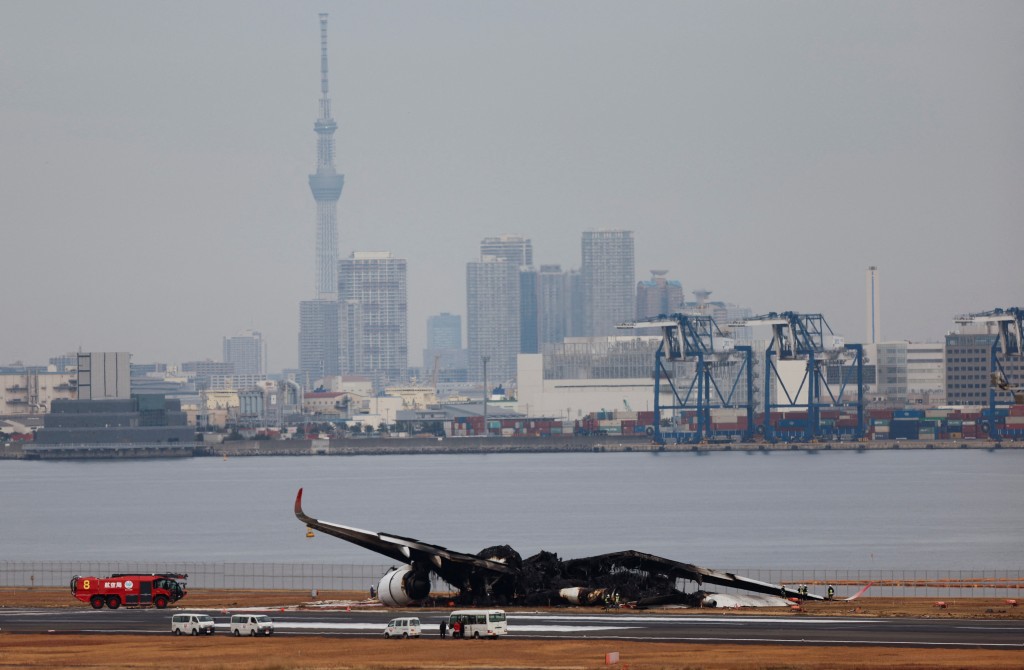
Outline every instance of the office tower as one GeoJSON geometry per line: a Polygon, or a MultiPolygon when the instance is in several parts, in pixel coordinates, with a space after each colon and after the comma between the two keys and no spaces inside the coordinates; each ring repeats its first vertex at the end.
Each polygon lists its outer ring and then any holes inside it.
{"type": "Polygon", "coordinates": [[[489,237],[482,240],[480,247],[481,257],[492,256],[506,261],[517,267],[533,265],[533,253],[531,240],[519,236],[509,235],[502,235],[497,237],[489,237]]]}
{"type": "Polygon", "coordinates": [[[584,231],[582,238],[582,260],[581,273],[584,302],[585,336],[608,336],[621,334],[616,325],[635,319],[635,281],[633,232],[624,230],[584,231]]]}
{"type": "Polygon", "coordinates": [[[299,360],[299,382],[305,388],[311,388],[317,380],[340,374],[339,321],[339,308],[337,300],[311,300],[300,302],[299,360]]]}
{"type": "Polygon", "coordinates": [[[866,272],[866,338],[865,343],[875,343],[881,341],[879,292],[880,286],[879,282],[878,269],[876,266],[870,266],[866,272]]]}
{"type": "Polygon", "coordinates": [[[428,317],[427,324],[427,348],[433,350],[456,350],[462,348],[461,333],[462,335],[461,316],[445,312],[441,314],[428,317]]]}
{"type": "Polygon", "coordinates": [[[537,290],[537,303],[539,340],[540,350],[546,344],[561,343],[568,334],[571,317],[569,293],[569,276],[561,270],[561,265],[541,265],[538,273],[537,290]]]}
{"type": "Polygon", "coordinates": [[[467,352],[462,345],[462,316],[446,313],[427,317],[427,346],[423,353],[423,367],[425,376],[432,379],[435,365],[438,371],[438,380],[449,382],[466,381],[467,352]]]}
{"type": "Polygon", "coordinates": [[[539,353],[539,276],[536,270],[528,266],[522,266],[519,271],[520,295],[520,340],[519,353],[539,353]]]}
{"type": "Polygon", "coordinates": [[[584,337],[587,329],[585,303],[586,299],[581,271],[577,269],[573,269],[566,272],[566,286],[569,311],[567,323],[567,337],[584,337]]]}
{"type": "Polygon", "coordinates": [[[315,300],[300,302],[299,369],[303,384],[310,383],[325,376],[337,375],[339,369],[337,283],[338,248],[336,211],[345,178],[336,172],[334,161],[334,135],[337,125],[331,115],[328,87],[327,30],[327,14],[320,14],[321,52],[321,96],[319,104],[319,116],[313,125],[317,137],[317,172],[309,176],[309,185],[316,203],[317,217],[315,260],[315,300]]]}
{"type": "Polygon", "coordinates": [[[669,314],[681,312],[684,307],[685,300],[682,285],[678,280],[669,280],[665,278],[667,271],[663,270],[651,270],[651,279],[638,282],[636,289],[636,319],[642,319],[657,316],[661,314],[669,314]]]}
{"type": "Polygon", "coordinates": [[[467,318],[469,378],[473,381],[481,381],[483,377],[483,356],[489,357],[488,368],[488,385],[497,385],[514,379],[516,374],[516,356],[519,350],[520,338],[520,282],[518,266],[489,254],[476,261],[467,263],[467,318]]]}
{"type": "Polygon", "coordinates": [[[223,338],[223,361],[233,365],[234,375],[259,375],[266,374],[266,347],[261,332],[249,330],[235,336],[223,338]]]}
{"type": "Polygon", "coordinates": [[[407,260],[394,257],[390,252],[357,252],[339,262],[339,281],[338,285],[341,332],[341,373],[371,376],[377,389],[382,389],[384,385],[405,382],[408,370],[407,286],[407,260]]]}

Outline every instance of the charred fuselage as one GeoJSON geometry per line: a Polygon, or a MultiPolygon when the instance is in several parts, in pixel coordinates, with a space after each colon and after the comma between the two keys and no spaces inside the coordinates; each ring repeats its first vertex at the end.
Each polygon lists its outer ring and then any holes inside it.
{"type": "Polygon", "coordinates": [[[458,552],[410,538],[364,530],[323,521],[306,515],[301,508],[301,488],[295,500],[295,515],[308,527],[353,543],[403,563],[384,574],[378,585],[379,599],[387,606],[400,607],[423,601],[429,596],[432,575],[436,575],[459,591],[455,599],[461,604],[593,605],[630,604],[640,607],[670,603],[707,604],[703,591],[703,584],[719,585],[782,598],[799,597],[817,599],[822,597],[726,572],[714,570],[634,551],[626,551],[564,561],[554,553],[543,551],[524,559],[508,545],[491,546],[475,555],[458,552]],[[694,581],[699,588],[689,595],[677,587],[684,580],[694,581]]]}

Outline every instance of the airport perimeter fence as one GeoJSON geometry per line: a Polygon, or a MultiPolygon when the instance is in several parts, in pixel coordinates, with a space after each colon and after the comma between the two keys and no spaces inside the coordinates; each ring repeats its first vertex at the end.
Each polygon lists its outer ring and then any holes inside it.
{"type": "MultiPolygon", "coordinates": [[[[367,593],[394,564],[365,565],[313,563],[230,563],[90,561],[76,562],[44,561],[0,561],[0,587],[68,587],[74,575],[103,577],[113,574],[175,573],[188,575],[187,584],[189,588],[218,589],[356,591],[367,593]]],[[[1010,598],[1024,597],[1024,570],[867,570],[839,569],[817,570],[751,568],[730,571],[751,579],[792,588],[807,585],[810,592],[824,595],[829,585],[834,586],[836,599],[850,597],[871,583],[866,596],[956,598],[961,597],[1010,598]]],[[[451,592],[451,586],[435,577],[432,581],[432,592],[451,592]]],[[[708,592],[741,593],[745,591],[708,584],[704,587],[708,592]]],[[[688,592],[701,588],[690,581],[680,581],[677,587],[688,592]]]]}

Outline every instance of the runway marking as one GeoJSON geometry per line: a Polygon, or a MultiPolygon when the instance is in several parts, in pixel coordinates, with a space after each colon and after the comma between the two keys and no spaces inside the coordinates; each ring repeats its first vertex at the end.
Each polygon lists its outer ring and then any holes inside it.
{"type": "Polygon", "coordinates": [[[509,624],[522,619],[537,620],[597,621],[606,623],[610,621],[634,623],[668,623],[681,624],[690,622],[699,623],[776,623],[795,624],[799,625],[818,624],[830,625],[879,623],[880,619],[836,619],[828,618],[816,619],[742,616],[724,617],[719,616],[681,617],[614,615],[553,615],[527,615],[507,614],[509,624]]]}
{"type": "MultiPolygon", "coordinates": [[[[835,639],[757,638],[686,636],[688,637],[664,636],[602,636],[599,640],[646,641],[688,642],[746,643],[804,644],[809,645],[863,645],[886,646],[939,647],[951,647],[1024,649],[1024,643],[983,643],[961,642],[888,641],[835,639]]],[[[560,638],[564,636],[548,636],[560,638]]]]}
{"type": "MultiPolygon", "coordinates": [[[[313,628],[323,630],[374,630],[382,634],[386,624],[378,623],[350,623],[328,622],[283,622],[275,621],[275,629],[290,630],[308,629],[313,628]]],[[[532,624],[534,625],[516,625],[509,632],[513,634],[517,632],[561,632],[565,633],[576,632],[618,630],[628,630],[638,628],[634,626],[585,626],[532,624]]],[[[435,635],[436,631],[431,627],[430,629],[424,629],[424,635],[435,635]]]]}

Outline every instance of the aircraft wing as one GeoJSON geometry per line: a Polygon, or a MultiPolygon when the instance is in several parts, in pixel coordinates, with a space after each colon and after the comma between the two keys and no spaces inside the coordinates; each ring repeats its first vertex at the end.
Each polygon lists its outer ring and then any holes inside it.
{"type": "Polygon", "coordinates": [[[304,514],[301,504],[303,489],[300,488],[295,501],[294,510],[296,517],[308,526],[323,533],[339,538],[400,562],[409,564],[415,562],[431,565],[443,577],[453,571],[471,568],[481,569],[503,574],[513,573],[513,569],[503,563],[449,550],[445,547],[421,542],[415,539],[384,533],[373,532],[320,520],[304,514]]]}
{"type": "Polygon", "coordinates": [[[788,597],[802,597],[806,599],[824,600],[822,596],[813,594],[801,595],[797,590],[727,572],[719,571],[631,550],[580,559],[565,560],[565,566],[568,573],[578,572],[585,573],[593,570],[595,566],[614,566],[624,569],[664,575],[669,578],[686,579],[702,584],[706,583],[735,588],[765,594],[788,597]]]}

